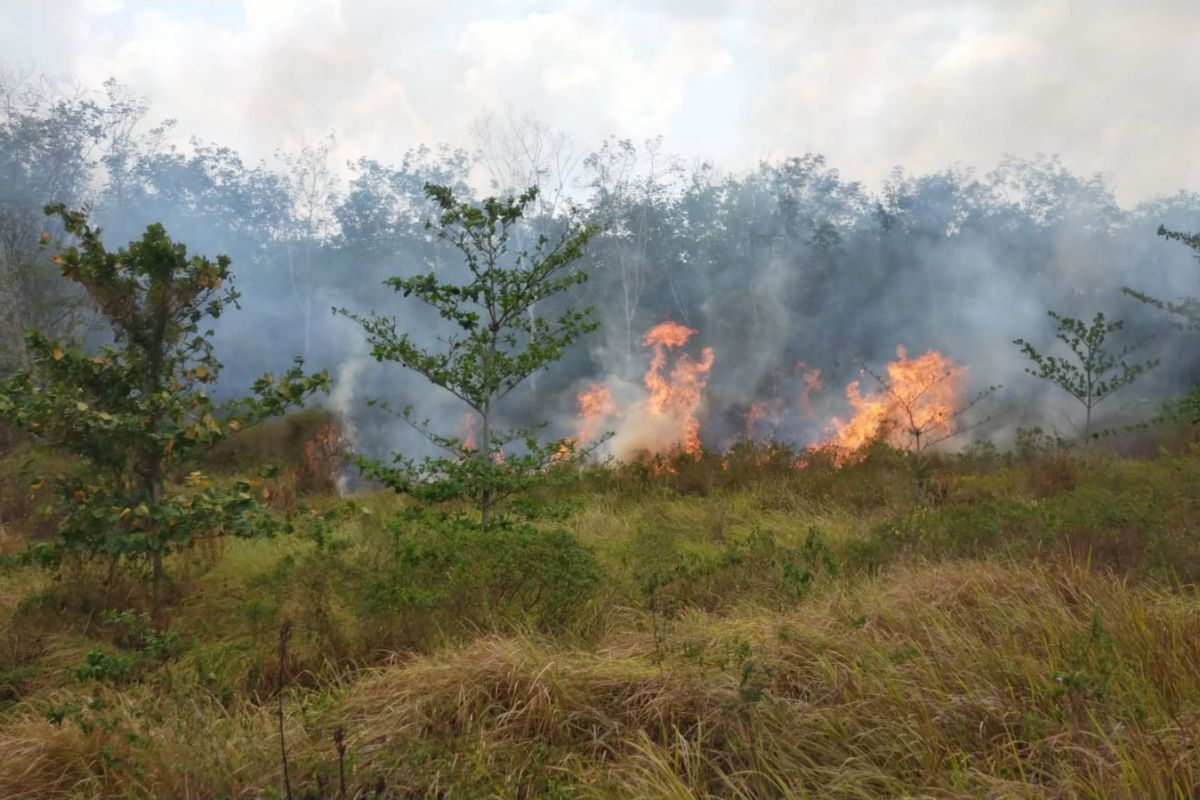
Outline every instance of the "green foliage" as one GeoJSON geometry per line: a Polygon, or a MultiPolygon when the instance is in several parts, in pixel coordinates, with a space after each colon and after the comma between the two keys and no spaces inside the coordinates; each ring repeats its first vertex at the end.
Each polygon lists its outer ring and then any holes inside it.
{"type": "Polygon", "coordinates": [[[81,458],[88,468],[75,475],[60,475],[56,488],[64,509],[58,543],[60,550],[119,558],[152,558],[158,583],[162,557],[205,533],[252,535],[271,523],[258,510],[247,481],[217,488],[195,471],[179,490],[168,490],[167,477],[237,430],[280,413],[328,384],[326,374],[305,375],[299,361],[279,378],[266,374],[253,383],[254,396],[220,406],[205,391],[221,371],[202,321],[219,317],[239,297],[232,288],[229,258],[188,257],[185,245],[172,241],[160,225],[149,225],[141,240],[109,252],[84,214],[58,205],[47,207],[80,242],[58,251],[52,259],[66,279],[80,285],[111,327],[112,343],[90,351],[54,340],[35,330],[26,338],[32,366],[0,382],[0,416],[44,442],[81,458]]]}
{"type": "Polygon", "coordinates": [[[1162,420],[1167,421],[1192,425],[1200,424],[1200,387],[1193,387],[1178,397],[1172,399],[1165,403],[1162,414],[1162,420]]]}
{"type": "Polygon", "coordinates": [[[525,524],[497,523],[485,532],[477,524],[460,517],[442,518],[417,510],[388,522],[385,527],[391,539],[391,548],[367,568],[358,589],[364,615],[371,617],[400,615],[425,629],[470,626],[493,626],[498,623],[527,625],[542,630],[562,630],[577,622],[595,599],[602,575],[594,553],[569,532],[561,529],[542,531],[525,524]]]}
{"type": "Polygon", "coordinates": [[[1105,349],[1109,335],[1123,328],[1123,320],[1107,322],[1102,312],[1097,313],[1090,324],[1074,318],[1062,316],[1053,311],[1048,311],[1048,316],[1056,322],[1056,338],[1070,349],[1075,359],[1045,354],[1023,338],[1013,341],[1034,363],[1037,369],[1026,369],[1029,374],[1057,385],[1083,405],[1086,413],[1082,436],[1084,442],[1092,439],[1091,420],[1094,407],[1112,393],[1132,383],[1142,374],[1158,365],[1157,359],[1131,364],[1124,358],[1137,349],[1137,345],[1127,345],[1115,352],[1105,349]]]}
{"type": "MultiPolygon", "coordinates": [[[[1174,301],[1163,300],[1125,286],[1123,292],[1147,304],[1181,318],[1180,324],[1187,329],[1193,331],[1200,330],[1200,298],[1187,297],[1174,301]]],[[[1200,261],[1200,234],[1170,230],[1161,224],[1157,231],[1158,235],[1168,240],[1179,241],[1193,250],[1198,261],[1200,261]]]]}
{"type": "Polygon", "coordinates": [[[112,639],[118,650],[114,652],[102,649],[92,649],[87,652],[82,663],[75,670],[76,677],[80,682],[91,681],[122,683],[131,681],[149,669],[176,656],[182,650],[178,633],[169,629],[157,629],[152,625],[149,615],[128,610],[106,612],[102,620],[104,625],[111,633],[112,639]]]}
{"type": "Polygon", "coordinates": [[[517,198],[487,198],[478,205],[457,200],[449,187],[426,184],[425,193],[440,207],[436,235],[461,253],[469,276],[465,283],[451,283],[432,271],[409,278],[393,277],[385,283],[405,297],[416,297],[453,325],[456,332],[440,340],[441,349],[427,349],[399,329],[393,317],[355,315],[343,309],[339,312],[361,323],[377,361],[393,361],[417,373],[462,401],[481,422],[478,446],[434,432],[427,422],[413,418],[411,406],[397,412],[448,456],[414,459],[397,453],[390,464],[361,458],[359,462],[365,476],[430,503],[462,498],[479,507],[486,527],[495,502],[540,483],[548,466],[574,452],[574,442],[537,443],[536,429],[493,430],[497,404],[532,374],[561,358],[568,345],[599,326],[591,318],[591,310],[565,309],[553,320],[535,314],[537,305],[586,281],[586,273],[572,267],[595,231],[568,224],[555,240],[539,233],[531,249],[519,249],[510,254],[510,243],[538,190],[531,188],[517,198]],[[523,453],[505,452],[505,446],[522,443],[523,453]]]}
{"type": "Polygon", "coordinates": [[[1018,427],[1016,431],[1014,446],[1015,455],[1023,460],[1028,461],[1051,454],[1071,453],[1075,446],[1074,442],[1059,435],[1048,433],[1040,427],[1034,427],[1018,427]]]}
{"type": "Polygon", "coordinates": [[[1115,640],[1105,628],[1100,610],[1096,608],[1086,628],[1077,634],[1066,663],[1054,673],[1047,695],[1057,706],[1055,716],[1061,721],[1070,716],[1081,716],[1093,712],[1088,706],[1106,703],[1110,698],[1114,677],[1130,667],[1117,653],[1115,640]]]}

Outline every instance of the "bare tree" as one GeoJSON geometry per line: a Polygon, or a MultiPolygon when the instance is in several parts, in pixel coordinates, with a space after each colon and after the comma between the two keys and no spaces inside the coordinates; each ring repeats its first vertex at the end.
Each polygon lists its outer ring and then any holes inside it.
{"type": "Polygon", "coordinates": [[[581,163],[569,135],[553,129],[530,112],[518,114],[511,107],[502,118],[490,113],[479,116],[471,124],[470,132],[480,161],[488,173],[492,190],[512,196],[530,187],[538,187],[536,215],[548,217],[558,214],[569,200],[571,181],[581,163]]]}
{"type": "MultiPolygon", "coordinates": [[[[615,268],[621,293],[621,349],[627,361],[639,353],[638,315],[648,272],[648,248],[655,237],[650,213],[666,209],[683,171],[677,159],[663,156],[661,136],[644,142],[644,157],[639,154],[635,145],[628,139],[610,139],[584,161],[592,175],[590,183],[595,195],[594,213],[607,232],[604,237],[608,244],[601,256],[608,268],[615,268]],[[638,169],[644,163],[644,172],[638,169]]],[[[667,280],[684,323],[688,323],[685,305],[679,296],[672,271],[667,270],[667,280]]]]}
{"type": "Polygon", "coordinates": [[[338,197],[338,181],[330,166],[330,156],[336,142],[331,132],[316,143],[303,142],[296,152],[278,152],[277,157],[287,168],[285,181],[292,207],[283,234],[289,284],[303,324],[303,358],[310,357],[312,320],[318,278],[314,261],[321,246],[336,231],[336,219],[333,212],[338,197]]]}

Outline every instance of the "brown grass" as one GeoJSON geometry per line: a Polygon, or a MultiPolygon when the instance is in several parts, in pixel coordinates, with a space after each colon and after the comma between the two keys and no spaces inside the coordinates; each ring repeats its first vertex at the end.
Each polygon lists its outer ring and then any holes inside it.
{"type": "MultiPolygon", "coordinates": [[[[837,588],[788,612],[747,613],[731,618],[688,613],[670,624],[659,651],[637,612],[590,649],[567,648],[532,636],[484,636],[464,646],[371,669],[351,681],[289,694],[289,738],[299,772],[311,782],[332,768],[330,734],[337,725],[345,726],[355,775],[365,782],[383,776],[396,796],[610,797],[1190,797],[1200,783],[1200,674],[1200,607],[1195,596],[1127,583],[1073,566],[1020,566],[963,562],[949,565],[899,567],[857,589],[837,588]]],[[[269,707],[240,702],[227,709],[175,675],[173,686],[63,690],[23,706],[0,729],[0,797],[137,796],[253,796],[279,780],[269,707]],[[47,708],[98,697],[99,709],[80,712],[92,725],[47,722],[47,708]]]]}

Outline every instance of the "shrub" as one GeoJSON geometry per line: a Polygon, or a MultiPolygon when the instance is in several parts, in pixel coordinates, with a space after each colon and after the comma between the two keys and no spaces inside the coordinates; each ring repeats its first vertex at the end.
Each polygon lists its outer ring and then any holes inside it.
{"type": "Polygon", "coordinates": [[[414,512],[389,521],[384,527],[391,545],[365,565],[357,595],[361,614],[378,621],[386,617],[385,626],[395,631],[396,622],[409,644],[423,645],[434,630],[505,627],[519,624],[547,632],[567,630],[581,621],[596,597],[602,575],[594,553],[563,529],[543,531],[527,524],[494,525],[486,530],[469,521],[414,512]]]}

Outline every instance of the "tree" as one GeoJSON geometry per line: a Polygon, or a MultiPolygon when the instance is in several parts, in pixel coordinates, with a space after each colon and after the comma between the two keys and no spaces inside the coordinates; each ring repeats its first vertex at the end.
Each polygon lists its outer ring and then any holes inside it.
{"type": "Polygon", "coordinates": [[[1081,439],[1086,443],[1092,438],[1091,427],[1093,409],[1105,398],[1119,389],[1134,382],[1140,375],[1159,364],[1157,358],[1130,365],[1124,358],[1137,349],[1138,345],[1127,345],[1117,352],[1109,352],[1105,347],[1108,336],[1123,328],[1123,320],[1108,322],[1100,311],[1089,324],[1077,319],[1062,316],[1049,310],[1047,315],[1057,323],[1056,338],[1070,349],[1075,359],[1044,354],[1023,338],[1013,341],[1034,363],[1037,369],[1025,369],[1028,373],[1058,386],[1080,402],[1085,407],[1085,422],[1081,439]]]}
{"type": "Polygon", "coordinates": [[[31,434],[82,458],[87,467],[81,475],[61,478],[57,489],[66,509],[56,550],[111,557],[110,575],[121,558],[149,558],[153,568],[156,608],[160,605],[164,556],[201,534],[216,531],[246,536],[255,532],[254,501],[244,482],[227,491],[211,486],[198,471],[191,474],[179,492],[169,488],[167,479],[195,456],[245,426],[281,413],[328,384],[324,373],[306,377],[299,361],[278,380],[268,373],[254,383],[254,396],[218,406],[206,391],[221,370],[201,321],[216,318],[237,301],[228,257],[188,256],[185,246],[170,239],[161,225],[150,225],[140,240],[114,252],[107,250],[84,214],[59,204],[46,207],[80,243],[58,251],[52,259],[64,277],[81,287],[111,329],[112,343],[89,352],[33,330],[26,337],[32,365],[0,383],[0,415],[31,434]]]}
{"type": "Polygon", "coordinates": [[[877,434],[889,436],[895,432],[907,436],[907,449],[914,454],[917,465],[923,464],[924,452],[943,442],[980,427],[992,421],[990,416],[964,426],[959,424],[963,417],[980,403],[1001,389],[1002,385],[993,385],[982,391],[965,404],[947,403],[942,395],[952,397],[956,392],[953,386],[963,373],[963,368],[948,366],[937,360],[930,359],[928,355],[899,363],[907,365],[921,365],[915,370],[909,367],[902,381],[892,374],[884,375],[863,366],[863,370],[877,382],[887,402],[885,419],[877,434]],[[889,425],[897,424],[896,431],[888,430],[889,425]]]}
{"type": "Polygon", "coordinates": [[[277,154],[287,168],[286,183],[291,206],[282,234],[288,281],[302,322],[304,358],[309,357],[311,348],[311,324],[319,276],[314,257],[322,244],[330,240],[335,232],[336,219],[332,210],[337,204],[337,180],[329,165],[329,157],[336,143],[331,133],[316,144],[303,142],[298,152],[277,154]]]}
{"type": "Polygon", "coordinates": [[[0,72],[0,369],[16,369],[28,365],[29,355],[23,347],[23,333],[30,325],[73,340],[84,330],[87,315],[79,294],[60,282],[43,260],[38,261],[38,233],[45,228],[40,208],[49,196],[79,203],[87,196],[95,162],[89,155],[104,145],[105,110],[70,88],[32,73],[0,72]]]}
{"type": "Polygon", "coordinates": [[[450,456],[415,459],[396,453],[390,464],[363,458],[358,463],[367,477],[429,502],[465,498],[478,507],[484,529],[491,524],[495,503],[538,482],[548,466],[574,447],[566,440],[540,445],[534,428],[499,431],[495,423],[499,403],[528,377],[559,359],[570,344],[599,326],[591,318],[591,310],[566,309],[553,319],[533,314],[536,305],[586,281],[586,273],[572,268],[594,230],[566,223],[557,238],[539,235],[530,249],[509,250],[509,240],[538,193],[535,187],[514,198],[487,198],[477,205],[457,200],[449,187],[429,184],[424,189],[440,210],[436,225],[438,238],[456,248],[463,257],[467,274],[464,284],[443,280],[435,271],[384,282],[405,297],[414,296],[456,327],[454,333],[440,340],[440,349],[425,348],[399,329],[394,317],[352,314],[344,309],[337,311],[362,325],[376,361],[392,361],[417,373],[466,404],[480,431],[477,447],[462,437],[437,434],[426,421],[416,421],[409,406],[398,413],[450,456]],[[506,453],[504,447],[520,440],[524,453],[506,453]]]}
{"type": "MultiPolygon", "coordinates": [[[[1200,298],[1187,297],[1174,301],[1166,301],[1135,290],[1126,286],[1123,291],[1127,294],[1141,301],[1182,318],[1181,323],[1188,330],[1200,330],[1200,298]]],[[[1156,233],[1166,239],[1181,242],[1193,250],[1198,261],[1200,261],[1200,234],[1182,232],[1168,229],[1161,224],[1156,233]]]]}
{"type": "MultiPolygon", "coordinates": [[[[619,349],[628,368],[640,352],[639,315],[644,295],[650,287],[655,263],[678,263],[678,251],[673,240],[679,230],[675,193],[684,170],[679,161],[664,154],[661,137],[645,140],[642,156],[630,139],[610,139],[584,160],[584,167],[591,172],[592,206],[593,217],[605,234],[598,238],[596,260],[607,280],[616,284],[613,288],[601,287],[607,299],[616,294],[620,299],[619,349]]],[[[674,270],[664,270],[663,275],[680,318],[688,323],[688,309],[681,300],[675,281],[674,270]]]]}

